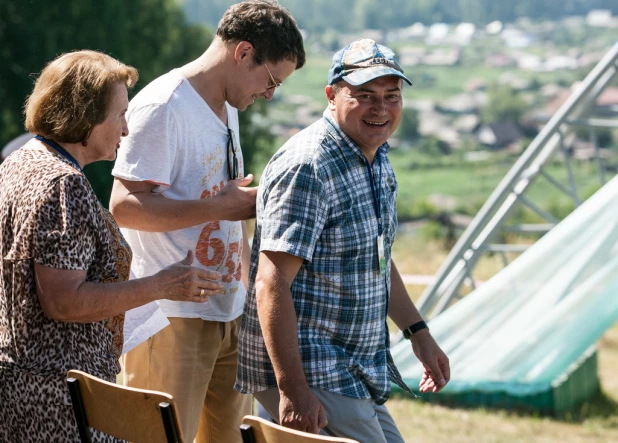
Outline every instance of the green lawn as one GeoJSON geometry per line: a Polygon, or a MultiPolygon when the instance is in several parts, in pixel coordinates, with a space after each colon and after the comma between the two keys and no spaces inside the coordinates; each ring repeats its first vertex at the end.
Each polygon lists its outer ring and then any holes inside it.
{"type": "Polygon", "coordinates": [[[327,56],[308,55],[306,65],[301,69],[296,71],[289,77],[286,80],[281,88],[281,93],[283,96],[296,95],[304,95],[309,97],[316,102],[326,104],[326,99],[324,93],[324,88],[327,83],[327,77],[331,62],[327,56]]]}
{"type": "MultiPolygon", "coordinates": [[[[459,206],[474,212],[484,203],[515,162],[516,157],[505,157],[501,160],[479,164],[463,163],[459,165],[455,163],[441,167],[428,167],[411,169],[410,165],[414,162],[409,152],[395,151],[389,155],[395,171],[399,186],[398,201],[398,211],[401,218],[416,218],[420,215],[418,206],[432,194],[442,194],[455,197],[459,206]]],[[[556,188],[544,178],[540,177],[529,187],[529,191],[526,195],[541,207],[547,210],[557,206],[569,205],[570,198],[556,188]]],[[[579,162],[572,165],[580,197],[587,197],[600,185],[593,164],[588,162],[579,162]]],[[[563,184],[568,185],[567,170],[559,163],[546,166],[546,171],[563,184]]]]}

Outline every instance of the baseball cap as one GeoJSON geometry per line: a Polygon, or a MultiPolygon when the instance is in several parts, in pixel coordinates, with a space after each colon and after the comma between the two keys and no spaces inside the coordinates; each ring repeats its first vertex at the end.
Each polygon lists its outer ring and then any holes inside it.
{"type": "Polygon", "coordinates": [[[368,39],[360,39],[355,41],[336,53],[333,57],[333,62],[328,74],[328,84],[331,85],[341,80],[345,81],[351,85],[358,86],[366,83],[380,77],[393,75],[401,78],[411,85],[411,81],[404,75],[403,70],[397,61],[394,52],[390,49],[382,45],[377,44],[374,40],[368,39]]]}

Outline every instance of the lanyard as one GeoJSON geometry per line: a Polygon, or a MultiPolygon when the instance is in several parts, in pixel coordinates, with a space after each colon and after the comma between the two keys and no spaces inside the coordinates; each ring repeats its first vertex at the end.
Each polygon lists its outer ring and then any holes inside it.
{"type": "Polygon", "coordinates": [[[372,168],[368,161],[366,157],[364,157],[369,177],[372,192],[372,196],[374,205],[374,210],[376,217],[378,221],[378,235],[381,236],[383,232],[383,227],[381,215],[381,190],[382,176],[381,157],[378,151],[377,157],[379,168],[379,179],[378,183],[377,190],[375,184],[372,168]]]}
{"type": "Polygon", "coordinates": [[[78,170],[83,173],[83,171],[81,167],[74,157],[69,154],[63,147],[56,142],[39,135],[35,135],[37,136],[33,137],[42,142],[56,150],[57,152],[68,160],[75,165],[78,170]]]}

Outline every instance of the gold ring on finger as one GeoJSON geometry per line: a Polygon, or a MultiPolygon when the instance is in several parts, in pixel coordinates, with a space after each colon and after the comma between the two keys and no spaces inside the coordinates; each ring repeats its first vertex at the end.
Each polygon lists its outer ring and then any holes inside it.
{"type": "Polygon", "coordinates": [[[204,297],[205,295],[205,290],[202,288],[200,291],[200,297],[204,297]]]}

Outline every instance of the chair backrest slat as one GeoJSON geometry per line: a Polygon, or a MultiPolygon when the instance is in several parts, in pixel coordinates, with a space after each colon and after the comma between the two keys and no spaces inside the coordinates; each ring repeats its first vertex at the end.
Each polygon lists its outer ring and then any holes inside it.
{"type": "Polygon", "coordinates": [[[243,443],[324,443],[328,442],[333,443],[359,443],[358,441],[346,438],[330,437],[302,432],[283,427],[256,416],[244,416],[241,428],[241,434],[243,437],[243,443]]]}
{"type": "Polygon", "coordinates": [[[174,400],[171,395],[161,392],[130,388],[105,381],[81,371],[71,370],[68,374],[68,378],[73,378],[78,381],[88,426],[118,438],[133,442],[164,443],[169,441],[182,442],[178,419],[174,409],[174,400]],[[169,418],[175,429],[175,441],[174,430],[166,431],[163,415],[169,416],[165,419],[170,423],[169,418]],[[169,406],[160,407],[160,403],[165,403],[169,406]],[[168,433],[171,439],[168,440],[168,433]]]}

